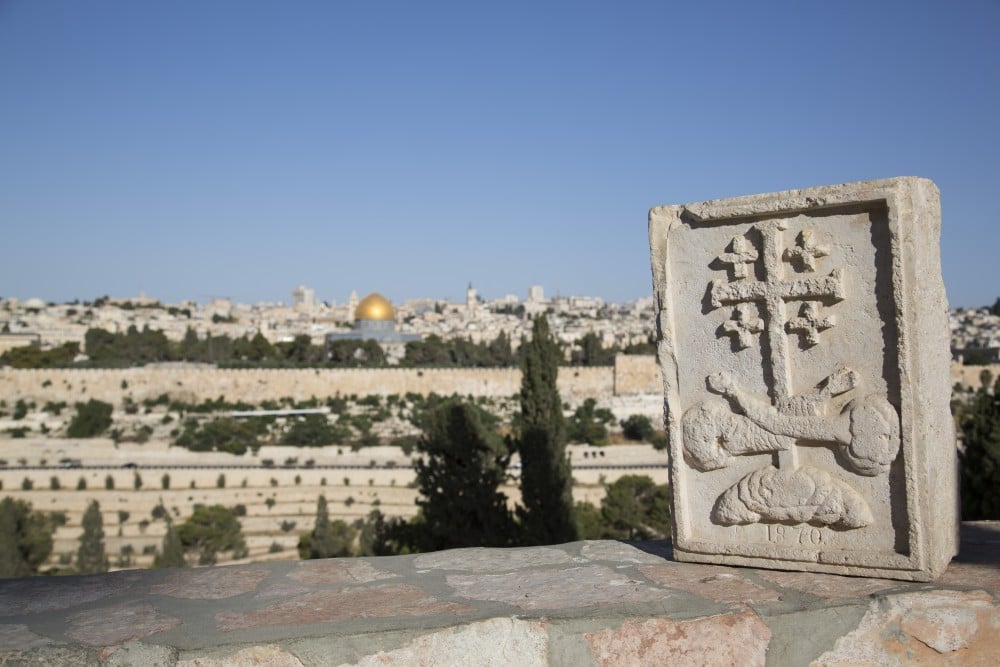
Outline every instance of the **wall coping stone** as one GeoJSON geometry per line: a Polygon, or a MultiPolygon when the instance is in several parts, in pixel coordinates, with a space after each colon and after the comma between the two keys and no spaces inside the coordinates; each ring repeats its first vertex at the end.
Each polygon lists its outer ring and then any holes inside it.
{"type": "Polygon", "coordinates": [[[1000,522],[963,523],[961,553],[934,584],[673,562],[669,542],[586,541],[543,547],[511,549],[463,549],[395,557],[276,562],[197,569],[128,571],[79,577],[0,580],[0,664],[131,665],[298,665],[453,664],[536,665],[731,664],[763,665],[808,664],[992,664],[1000,648],[1000,522]]]}

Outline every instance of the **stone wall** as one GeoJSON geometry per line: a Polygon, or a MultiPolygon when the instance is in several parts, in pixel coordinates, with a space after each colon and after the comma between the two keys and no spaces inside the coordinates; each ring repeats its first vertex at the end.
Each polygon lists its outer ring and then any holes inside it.
{"type": "Polygon", "coordinates": [[[959,383],[966,389],[977,390],[982,386],[982,374],[989,371],[993,383],[1000,374],[1000,364],[982,365],[970,365],[952,364],[951,369],[951,378],[952,384],[959,383]]]}
{"type": "Polygon", "coordinates": [[[225,665],[415,665],[620,666],[645,664],[682,665],[994,665],[1000,650],[1000,560],[997,523],[964,524],[962,554],[934,584],[673,562],[669,543],[582,542],[524,549],[465,549],[397,557],[284,562],[179,570],[126,571],[102,575],[0,581],[0,664],[220,666],[225,665]]]}
{"type": "Polygon", "coordinates": [[[622,355],[616,355],[614,367],[614,395],[623,396],[642,394],[662,394],[663,389],[659,367],[653,355],[622,355]]]}
{"type": "MultiPolygon", "coordinates": [[[[321,399],[334,395],[405,394],[409,392],[426,395],[430,393],[501,397],[513,396],[520,391],[521,373],[516,369],[257,369],[241,370],[142,367],[125,369],[56,369],[38,370],[0,369],[0,396],[7,398],[22,398],[40,403],[51,401],[75,402],[92,398],[117,404],[127,395],[137,402],[166,393],[172,398],[189,402],[199,402],[224,396],[231,401],[240,400],[253,403],[290,397],[298,401],[316,397],[321,399]]],[[[565,400],[576,401],[588,397],[607,399],[614,395],[616,367],[569,367],[559,370],[559,388],[565,400]]],[[[633,381],[628,385],[634,389],[638,384],[633,381]]]]}

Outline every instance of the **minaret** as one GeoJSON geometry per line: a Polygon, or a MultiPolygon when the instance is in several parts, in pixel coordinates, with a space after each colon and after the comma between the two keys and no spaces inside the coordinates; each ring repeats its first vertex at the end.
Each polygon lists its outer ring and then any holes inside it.
{"type": "Polygon", "coordinates": [[[473,312],[477,305],[477,292],[470,281],[467,288],[466,297],[466,304],[468,312],[473,312]]]}

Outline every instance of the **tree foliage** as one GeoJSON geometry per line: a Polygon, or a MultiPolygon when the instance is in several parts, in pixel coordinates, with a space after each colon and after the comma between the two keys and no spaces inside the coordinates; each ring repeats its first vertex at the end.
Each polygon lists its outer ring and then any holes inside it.
{"type": "Polygon", "coordinates": [[[67,436],[71,438],[90,438],[98,436],[111,426],[113,405],[95,399],[91,399],[85,403],[76,402],[76,411],[67,428],[67,436]]]}
{"type": "Polygon", "coordinates": [[[507,334],[501,331],[495,339],[489,343],[475,343],[468,339],[456,338],[445,340],[433,334],[420,341],[406,342],[404,358],[400,365],[414,367],[508,367],[514,365],[515,360],[507,334]]]}
{"type": "Polygon", "coordinates": [[[670,534],[670,506],[669,487],[665,485],[656,485],[650,477],[643,475],[624,475],[608,486],[601,507],[602,520],[607,532],[606,537],[635,540],[663,539],[670,534]]]}
{"type": "Polygon", "coordinates": [[[593,332],[588,332],[577,342],[578,348],[572,355],[572,361],[574,365],[591,366],[610,366],[614,364],[614,357],[617,351],[614,346],[607,348],[604,347],[599,337],[593,332]]]}
{"type": "Polygon", "coordinates": [[[349,431],[341,425],[331,425],[325,415],[306,415],[305,417],[294,420],[281,438],[281,444],[296,446],[321,446],[343,443],[349,435],[349,431]]]}
{"type": "Polygon", "coordinates": [[[313,530],[301,536],[298,545],[300,557],[304,559],[312,559],[342,557],[352,556],[354,551],[353,545],[357,531],[341,519],[331,521],[329,517],[327,502],[324,495],[318,498],[316,519],[313,530]]]}
{"type": "Polygon", "coordinates": [[[621,421],[620,424],[623,430],[624,437],[630,440],[644,442],[651,442],[655,432],[651,420],[644,415],[631,415],[626,419],[621,421]]]}
{"type": "Polygon", "coordinates": [[[566,455],[566,432],[560,396],[556,385],[560,355],[559,347],[552,338],[546,318],[542,315],[534,320],[532,340],[525,345],[522,363],[521,412],[520,436],[518,444],[522,462],[521,487],[523,508],[519,508],[524,540],[528,544],[549,544],[573,541],[577,538],[576,526],[573,520],[572,482],[570,465],[566,455]]]}
{"type": "Polygon", "coordinates": [[[33,345],[24,346],[10,349],[0,356],[0,362],[15,368],[37,369],[61,367],[70,365],[79,352],[79,344],[75,342],[69,342],[53,349],[45,350],[33,345]]]}
{"type": "Polygon", "coordinates": [[[165,534],[160,552],[155,555],[153,566],[155,568],[182,567],[187,567],[185,556],[184,546],[181,541],[178,532],[169,516],[164,513],[167,525],[167,530],[165,534]]]}
{"type": "Polygon", "coordinates": [[[596,446],[602,446],[608,444],[608,436],[607,425],[613,423],[615,419],[613,413],[605,408],[596,408],[596,399],[588,398],[577,408],[569,420],[567,428],[567,437],[572,442],[585,443],[596,446]]]}
{"type": "Polygon", "coordinates": [[[417,446],[420,455],[415,461],[417,482],[420,493],[417,503],[421,508],[424,524],[418,548],[423,551],[460,547],[509,545],[514,537],[512,516],[507,506],[507,497],[498,489],[505,482],[510,455],[509,448],[495,430],[496,418],[476,406],[457,399],[448,399],[425,416],[424,432],[417,446]]]}
{"type": "Polygon", "coordinates": [[[182,431],[173,444],[195,451],[218,451],[241,455],[249,449],[256,450],[261,446],[261,437],[267,433],[267,423],[263,418],[237,419],[226,417],[198,423],[196,419],[186,420],[182,431]]]}
{"type": "Polygon", "coordinates": [[[83,531],[79,539],[80,544],[76,556],[76,569],[78,573],[83,574],[106,572],[109,566],[105,548],[103,525],[103,520],[98,501],[92,501],[85,512],[82,521],[83,531]]]}
{"type": "Polygon", "coordinates": [[[970,405],[960,414],[960,426],[962,434],[962,446],[959,453],[961,478],[962,519],[967,520],[991,520],[1000,519],[1000,378],[998,376],[990,392],[988,381],[974,394],[970,405]]]}
{"type": "Polygon", "coordinates": [[[53,532],[62,522],[56,514],[33,511],[30,503],[5,496],[0,502],[0,578],[22,577],[37,574],[39,567],[47,560],[53,549],[53,532]]]}
{"type": "Polygon", "coordinates": [[[671,519],[669,489],[668,485],[657,485],[646,475],[625,475],[605,487],[606,493],[599,509],[588,503],[577,503],[575,507],[575,518],[581,539],[623,539],[636,540],[665,539],[671,532],[671,519]]]}
{"type": "Polygon", "coordinates": [[[197,554],[198,565],[207,565],[216,564],[219,553],[230,552],[233,558],[243,557],[247,551],[241,525],[232,509],[217,504],[212,506],[196,505],[192,516],[178,527],[177,532],[185,551],[197,554]]]}

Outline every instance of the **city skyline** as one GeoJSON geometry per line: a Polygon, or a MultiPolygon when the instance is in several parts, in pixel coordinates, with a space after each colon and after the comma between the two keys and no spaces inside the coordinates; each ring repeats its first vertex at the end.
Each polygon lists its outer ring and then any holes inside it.
{"type": "Polygon", "coordinates": [[[462,301],[469,280],[489,300],[541,283],[547,295],[588,295],[619,303],[652,295],[645,214],[652,206],[903,175],[931,177],[943,192],[942,262],[951,307],[990,305],[997,297],[992,189],[999,176],[1000,53],[992,33],[1000,6],[984,1],[948,5],[844,2],[835,6],[727,3],[682,8],[642,2],[495,5],[379,3],[354,6],[304,1],[291,8],[258,1],[148,5],[111,1],[84,5],[70,2],[6,3],[0,8],[0,82],[10,103],[0,106],[0,216],[7,252],[0,266],[0,296],[60,302],[147,294],[168,303],[226,297],[245,303],[283,301],[300,282],[326,301],[377,291],[397,302],[420,298],[462,301]]]}

